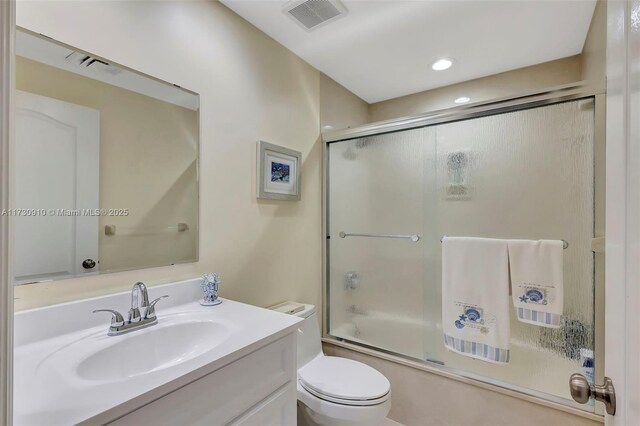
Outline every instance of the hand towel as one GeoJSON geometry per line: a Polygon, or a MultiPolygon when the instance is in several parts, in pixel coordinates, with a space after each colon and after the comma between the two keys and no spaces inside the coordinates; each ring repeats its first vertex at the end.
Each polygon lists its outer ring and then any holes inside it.
{"type": "Polygon", "coordinates": [[[513,303],[516,309],[518,319],[523,322],[551,328],[559,328],[563,309],[563,241],[549,240],[534,241],[526,240],[509,240],[508,245],[510,274],[513,303]]]}
{"type": "Polygon", "coordinates": [[[450,350],[463,355],[497,364],[506,364],[509,360],[509,342],[510,334],[509,309],[510,305],[509,288],[508,253],[507,241],[495,239],[451,237],[444,237],[442,241],[442,309],[444,340],[445,346],[450,350]]]}

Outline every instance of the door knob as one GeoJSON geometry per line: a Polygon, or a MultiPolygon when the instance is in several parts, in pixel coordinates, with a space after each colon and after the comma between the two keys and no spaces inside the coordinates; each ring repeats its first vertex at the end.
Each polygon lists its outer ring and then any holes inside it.
{"type": "Polygon", "coordinates": [[[96,266],[96,262],[92,259],[85,259],[82,263],[83,268],[86,269],[92,269],[96,266]]]}
{"type": "Polygon", "coordinates": [[[604,379],[604,385],[591,385],[583,375],[576,373],[571,375],[569,383],[571,395],[576,402],[583,404],[587,403],[591,397],[594,397],[595,399],[604,403],[608,414],[614,415],[616,411],[616,404],[615,391],[612,380],[606,376],[604,379]]]}

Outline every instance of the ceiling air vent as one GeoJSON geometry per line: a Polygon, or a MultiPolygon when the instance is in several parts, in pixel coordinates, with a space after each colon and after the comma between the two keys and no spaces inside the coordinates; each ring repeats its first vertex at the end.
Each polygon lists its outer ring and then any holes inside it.
{"type": "Polygon", "coordinates": [[[121,69],[113,66],[106,62],[102,60],[80,52],[73,52],[64,59],[68,62],[82,68],[101,73],[103,72],[115,75],[121,72],[121,69]]]}
{"type": "Polygon", "coordinates": [[[288,3],[284,8],[284,12],[300,25],[308,31],[314,30],[347,14],[347,10],[339,1],[333,0],[296,0],[288,3]]]}

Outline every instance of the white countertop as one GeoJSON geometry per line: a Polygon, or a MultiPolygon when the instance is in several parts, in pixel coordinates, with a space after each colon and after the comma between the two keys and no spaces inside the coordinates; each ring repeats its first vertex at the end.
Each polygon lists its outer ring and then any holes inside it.
{"type": "MultiPolygon", "coordinates": [[[[73,424],[88,420],[92,423],[103,423],[116,418],[223,366],[253,351],[286,335],[296,329],[300,318],[228,300],[217,306],[205,307],[199,304],[200,291],[198,279],[148,288],[150,299],[166,294],[170,296],[157,305],[159,324],[146,329],[165,326],[185,314],[222,324],[229,332],[220,344],[192,358],[161,369],[116,381],[87,380],[69,372],[56,358],[64,349],[81,341],[108,342],[112,339],[135,338],[135,333],[145,333],[142,329],[122,336],[106,336],[109,323],[107,314],[95,315],[90,312],[94,309],[104,308],[117,309],[125,315],[129,305],[129,292],[16,313],[14,376],[14,425],[50,425],[73,424]]],[[[129,353],[129,357],[145,357],[145,353],[129,353]]],[[[145,348],[142,352],[153,348],[145,348]]]]}

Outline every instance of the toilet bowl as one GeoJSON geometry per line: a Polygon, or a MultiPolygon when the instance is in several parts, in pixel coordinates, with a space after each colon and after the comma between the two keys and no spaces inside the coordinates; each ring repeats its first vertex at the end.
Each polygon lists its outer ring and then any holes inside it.
{"type": "Polygon", "coordinates": [[[337,426],[360,425],[374,426],[383,423],[391,407],[390,384],[386,377],[373,368],[359,362],[344,358],[327,356],[323,354],[315,306],[305,304],[305,309],[295,314],[304,319],[298,330],[297,355],[297,366],[298,424],[303,425],[337,426]]]}

